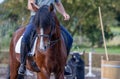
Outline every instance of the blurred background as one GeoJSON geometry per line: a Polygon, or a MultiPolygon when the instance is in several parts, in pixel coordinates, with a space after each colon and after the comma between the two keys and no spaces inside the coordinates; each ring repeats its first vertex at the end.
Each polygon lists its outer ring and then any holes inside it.
{"type": "MultiPolygon", "coordinates": [[[[103,20],[104,30],[109,58],[113,60],[119,60],[120,62],[120,7],[120,0],[61,0],[66,10],[70,15],[71,17],[70,21],[64,21],[62,16],[61,15],[57,13],[59,21],[67,28],[73,37],[74,39],[73,45],[71,51],[72,52],[80,52],[85,51],[85,56],[83,56],[84,62],[85,60],[85,65],[88,66],[88,53],[92,51],[94,53],[93,58],[93,67],[97,67],[100,68],[100,58],[101,56],[105,56],[105,53],[104,48],[102,35],[101,28],[100,24],[98,7],[100,6],[101,8],[102,16],[103,20]]],[[[9,46],[12,35],[17,29],[21,27],[25,27],[28,22],[30,17],[30,13],[28,9],[27,8],[27,0],[0,0],[0,73],[0,78],[3,79],[5,78],[6,68],[9,61],[9,46]]],[[[100,79],[100,75],[99,78],[97,79],[100,79]]]]}
{"type": "MultiPolygon", "coordinates": [[[[120,53],[120,7],[120,0],[61,0],[66,10],[70,15],[71,17],[70,21],[64,21],[62,16],[61,15],[57,13],[59,20],[69,31],[70,32],[74,39],[73,48],[72,46],[71,52],[77,51],[78,52],[82,52],[84,49],[86,53],[93,51],[97,54],[104,54],[104,50],[103,41],[100,24],[98,8],[100,6],[101,8],[103,21],[104,27],[104,31],[107,45],[108,53],[109,54],[115,54],[119,55],[120,53]]],[[[30,17],[30,13],[28,9],[27,8],[27,0],[0,0],[0,64],[7,64],[9,59],[9,45],[12,35],[17,29],[21,27],[25,27],[28,22],[30,17]]]]}

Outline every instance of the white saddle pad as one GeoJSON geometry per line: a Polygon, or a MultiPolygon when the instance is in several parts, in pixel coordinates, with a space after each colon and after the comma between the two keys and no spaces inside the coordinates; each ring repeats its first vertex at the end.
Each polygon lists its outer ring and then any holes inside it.
{"type": "MultiPolygon", "coordinates": [[[[20,54],[21,41],[23,37],[24,36],[21,36],[18,41],[15,47],[15,52],[20,54]]],[[[37,40],[37,36],[35,40],[35,41],[31,50],[31,54],[34,55],[35,51],[36,44],[37,40]]]]}

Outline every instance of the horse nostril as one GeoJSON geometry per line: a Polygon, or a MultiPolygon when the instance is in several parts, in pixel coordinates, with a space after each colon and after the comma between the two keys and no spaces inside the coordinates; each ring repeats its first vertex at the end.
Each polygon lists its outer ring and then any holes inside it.
{"type": "Polygon", "coordinates": [[[45,50],[45,48],[43,47],[39,48],[38,48],[40,52],[44,52],[45,50]]]}
{"type": "Polygon", "coordinates": [[[47,46],[44,46],[44,49],[47,50],[47,46]]]}
{"type": "Polygon", "coordinates": [[[45,52],[47,48],[47,46],[43,46],[45,47],[39,48],[40,53],[41,52],[45,52]]]}
{"type": "Polygon", "coordinates": [[[45,52],[45,49],[39,49],[40,52],[45,52]]]}

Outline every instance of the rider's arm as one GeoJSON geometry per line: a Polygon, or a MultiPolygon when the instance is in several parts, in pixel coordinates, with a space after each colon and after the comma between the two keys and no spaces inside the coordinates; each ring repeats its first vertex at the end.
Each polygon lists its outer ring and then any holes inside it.
{"type": "Polygon", "coordinates": [[[65,20],[69,20],[70,18],[69,14],[67,14],[61,2],[61,1],[58,2],[57,3],[56,1],[55,6],[58,12],[62,15],[63,15],[64,19],[65,20]]]}
{"type": "Polygon", "coordinates": [[[35,0],[28,0],[28,9],[31,11],[37,11],[39,8],[40,7],[35,4],[35,0]]]}

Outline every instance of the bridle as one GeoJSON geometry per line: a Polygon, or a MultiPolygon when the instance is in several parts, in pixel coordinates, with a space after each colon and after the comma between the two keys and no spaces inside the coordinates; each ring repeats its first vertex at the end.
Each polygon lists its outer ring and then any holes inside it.
{"type": "MultiPolygon", "coordinates": [[[[54,18],[51,17],[54,17],[53,12],[51,12],[47,15],[46,15],[48,18],[46,24],[48,25],[42,25],[42,23],[39,24],[40,33],[38,34],[37,35],[38,38],[40,38],[40,46],[39,46],[41,50],[45,50],[55,45],[60,39],[59,37],[57,38],[52,39],[54,38],[52,38],[55,33],[57,32],[56,29],[56,23],[54,18]],[[47,34],[44,33],[44,30],[45,32],[48,27],[49,29],[49,33],[47,34]],[[45,39],[43,38],[47,38],[48,39],[47,42],[43,40],[45,39]]],[[[45,5],[45,7],[46,7],[46,6],[45,5]]],[[[47,5],[47,7],[48,7],[48,6],[47,5]]],[[[42,22],[42,21],[41,20],[41,22],[42,22]]]]}
{"type": "Polygon", "coordinates": [[[55,40],[52,40],[51,42],[49,35],[45,34],[41,35],[42,34],[38,34],[38,37],[48,38],[49,40],[47,44],[48,46],[52,46],[56,44],[60,39],[59,38],[55,40]]]}
{"type": "MultiPolygon", "coordinates": [[[[51,47],[55,45],[60,39],[61,38],[54,39],[56,40],[51,40],[51,39],[53,35],[56,31],[55,26],[53,27],[54,26],[49,26],[51,27],[50,32],[49,34],[45,34],[40,32],[41,33],[37,34],[38,37],[44,39],[45,38],[49,39],[48,40],[47,42],[44,42],[44,40],[42,40],[43,42],[42,47],[40,47],[40,49],[43,48],[41,49],[46,50],[51,47]]],[[[41,40],[40,43],[42,43],[41,40]]]]}

